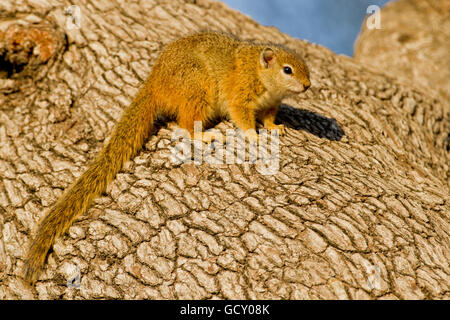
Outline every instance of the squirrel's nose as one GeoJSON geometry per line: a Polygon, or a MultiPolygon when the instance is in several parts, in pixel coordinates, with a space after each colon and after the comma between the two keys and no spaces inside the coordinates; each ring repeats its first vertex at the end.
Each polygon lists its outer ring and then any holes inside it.
{"type": "Polygon", "coordinates": [[[310,88],[311,84],[309,81],[307,82],[304,84],[303,83],[304,89],[304,91],[308,90],[310,88]]]}

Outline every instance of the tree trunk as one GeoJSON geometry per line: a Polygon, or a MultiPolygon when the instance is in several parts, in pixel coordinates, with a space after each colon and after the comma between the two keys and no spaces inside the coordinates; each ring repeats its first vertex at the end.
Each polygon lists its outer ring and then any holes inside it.
{"type": "MultiPolygon", "coordinates": [[[[338,56],[325,48],[292,38],[273,28],[263,27],[241,14],[213,1],[80,1],[79,7],[69,7],[69,1],[18,2],[14,0],[1,0],[0,9],[0,299],[48,298],[165,299],[449,299],[449,257],[448,102],[429,92],[426,86],[405,85],[393,74],[386,76],[344,56],[338,56]],[[233,33],[242,38],[281,43],[299,52],[311,69],[312,88],[301,98],[288,100],[277,118],[288,125],[287,134],[280,138],[279,171],[272,175],[262,175],[259,164],[175,164],[170,159],[175,142],[171,141],[172,129],[163,126],[146,144],[144,150],[124,168],[107,190],[55,245],[44,271],[33,289],[21,280],[24,257],[39,220],[62,193],[86,168],[104,143],[122,112],[130,103],[164,45],[181,36],[207,28],[233,33]],[[79,274],[80,283],[71,281],[79,274]]],[[[234,127],[230,122],[223,122],[216,127],[223,131],[234,127]]]]}

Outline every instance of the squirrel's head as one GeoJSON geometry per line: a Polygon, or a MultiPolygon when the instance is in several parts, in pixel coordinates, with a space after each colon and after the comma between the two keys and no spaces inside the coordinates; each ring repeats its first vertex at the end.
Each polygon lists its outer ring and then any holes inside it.
{"type": "Polygon", "coordinates": [[[283,98],[292,95],[299,94],[307,90],[311,85],[309,77],[309,70],[303,61],[296,54],[280,48],[274,47],[265,47],[261,53],[260,64],[261,62],[261,77],[264,84],[268,90],[275,91],[283,98]]]}

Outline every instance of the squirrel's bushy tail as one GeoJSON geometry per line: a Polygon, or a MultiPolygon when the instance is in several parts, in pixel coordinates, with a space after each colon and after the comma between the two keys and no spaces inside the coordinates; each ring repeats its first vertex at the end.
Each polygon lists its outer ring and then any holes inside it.
{"type": "Polygon", "coordinates": [[[36,236],[30,247],[26,257],[24,275],[24,279],[31,284],[35,283],[40,272],[44,265],[47,254],[56,239],[68,229],[78,216],[84,213],[92,201],[102,193],[127,161],[139,151],[151,132],[156,114],[156,107],[143,87],[132,103],[127,109],[119,122],[116,126],[110,140],[84,174],[77,179],[63,194],[39,224],[36,236]]]}

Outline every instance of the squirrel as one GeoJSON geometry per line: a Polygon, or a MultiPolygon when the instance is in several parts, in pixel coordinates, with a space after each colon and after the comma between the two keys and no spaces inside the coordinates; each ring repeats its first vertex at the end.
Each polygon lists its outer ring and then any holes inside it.
{"type": "MultiPolygon", "coordinates": [[[[248,41],[243,41],[232,35],[215,32],[203,32],[181,38],[169,44],[161,53],[146,80],[112,132],[110,139],[87,169],[63,194],[49,210],[40,222],[34,239],[26,255],[24,269],[24,280],[32,285],[36,282],[39,274],[44,267],[47,255],[55,240],[68,230],[77,217],[85,212],[93,200],[104,192],[107,186],[115,177],[125,163],[138,153],[154,128],[154,121],[159,115],[173,117],[179,127],[187,130],[193,138],[197,139],[194,134],[194,122],[198,121],[202,122],[202,131],[211,124],[214,119],[230,118],[237,127],[243,130],[249,141],[258,141],[258,135],[255,129],[257,119],[269,130],[277,129],[284,133],[284,125],[275,125],[275,119],[282,100],[289,96],[302,93],[310,87],[309,71],[305,63],[294,51],[276,44],[264,44],[248,41]]],[[[204,132],[200,139],[210,143],[215,137],[204,132]]]]}

